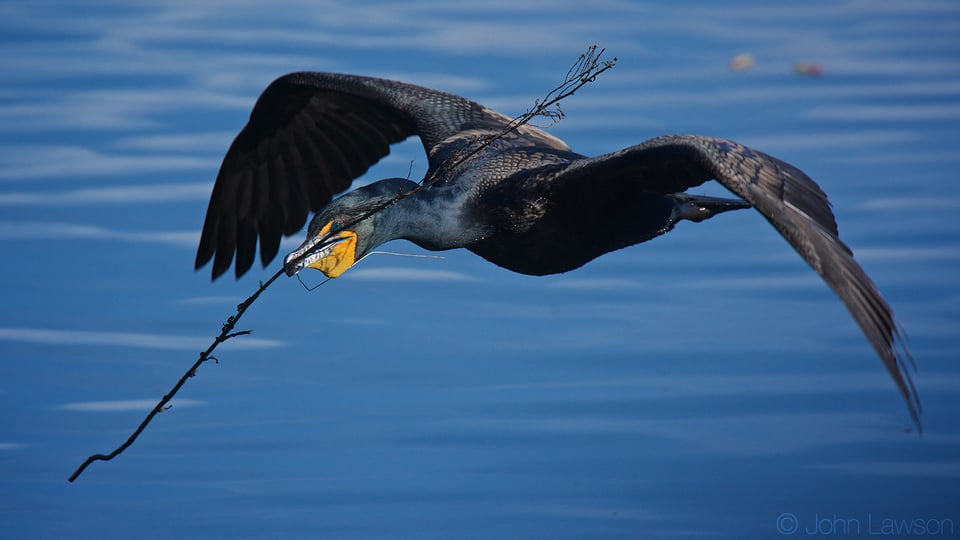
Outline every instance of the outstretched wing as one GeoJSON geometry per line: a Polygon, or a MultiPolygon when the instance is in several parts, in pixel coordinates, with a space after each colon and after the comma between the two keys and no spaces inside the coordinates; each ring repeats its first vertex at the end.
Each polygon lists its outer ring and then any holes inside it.
{"type": "Polygon", "coordinates": [[[897,384],[916,423],[920,426],[920,403],[905,362],[912,359],[900,334],[891,309],[860,265],[854,259],[851,250],[839,239],[837,226],[826,196],[819,186],[799,169],[765,154],[731,141],[707,137],[684,135],[670,135],[656,138],[614,153],[577,161],[554,181],[565,182],[602,178],[641,182],[652,192],[665,194],[679,192],[715,179],[750,204],[764,216],[817,272],[840,298],[858,324],[897,384]]]}
{"type": "Polygon", "coordinates": [[[459,96],[404,83],[376,78],[313,72],[287,74],[271,83],[257,100],[247,124],[236,137],[224,158],[211,195],[194,267],[200,268],[213,258],[213,279],[227,271],[236,252],[236,276],[244,274],[253,264],[258,237],[262,262],[265,266],[277,255],[281,237],[301,230],[310,212],[320,210],[334,195],[347,189],[353,180],[390,152],[389,145],[418,134],[429,156],[436,145],[464,130],[505,127],[509,119],[459,96]]]}

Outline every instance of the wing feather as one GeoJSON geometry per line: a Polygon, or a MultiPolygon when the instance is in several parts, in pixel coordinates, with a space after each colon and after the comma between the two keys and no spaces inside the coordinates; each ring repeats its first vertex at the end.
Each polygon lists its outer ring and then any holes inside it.
{"type": "Polygon", "coordinates": [[[281,236],[300,230],[310,211],[317,211],[389,152],[390,145],[417,134],[427,152],[468,125],[504,125],[509,120],[462,97],[414,85],[382,79],[328,73],[300,72],[279,77],[259,96],[248,121],[228,149],[212,191],[195,261],[196,269],[214,259],[213,278],[227,271],[238,249],[243,249],[243,263],[235,267],[238,277],[248,269],[247,262],[259,236],[262,263],[266,266],[276,255],[281,236]]]}
{"type": "Polygon", "coordinates": [[[767,219],[824,280],[843,302],[888,370],[906,401],[915,422],[920,426],[920,402],[906,365],[912,358],[902,339],[891,309],[867,274],[854,258],[852,252],[839,238],[836,222],[825,193],[812,179],[795,167],[761,152],[728,140],[688,135],[670,135],[656,138],[611,154],[577,161],[556,180],[563,182],[602,177],[613,177],[640,182],[652,192],[667,194],[683,191],[714,179],[749,203],[767,219]]]}

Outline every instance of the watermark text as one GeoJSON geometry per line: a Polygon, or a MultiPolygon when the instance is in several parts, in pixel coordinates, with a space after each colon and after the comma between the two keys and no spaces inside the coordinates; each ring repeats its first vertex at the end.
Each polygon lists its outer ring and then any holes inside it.
{"type": "Polygon", "coordinates": [[[776,517],[775,530],[780,534],[786,536],[864,537],[914,538],[919,537],[960,538],[956,521],[951,518],[899,516],[883,515],[869,513],[862,515],[816,514],[812,516],[802,516],[789,512],[785,512],[776,517]]]}

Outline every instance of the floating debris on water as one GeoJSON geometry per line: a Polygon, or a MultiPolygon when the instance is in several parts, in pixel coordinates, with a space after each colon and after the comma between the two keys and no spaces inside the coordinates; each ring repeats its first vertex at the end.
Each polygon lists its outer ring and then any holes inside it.
{"type": "Polygon", "coordinates": [[[741,53],[731,59],[729,63],[729,68],[733,71],[743,71],[752,67],[755,63],[755,58],[753,54],[749,53],[741,53]]]}
{"type": "Polygon", "coordinates": [[[824,71],[823,65],[817,63],[801,62],[795,62],[793,68],[794,73],[802,75],[817,77],[822,75],[824,71]]]}

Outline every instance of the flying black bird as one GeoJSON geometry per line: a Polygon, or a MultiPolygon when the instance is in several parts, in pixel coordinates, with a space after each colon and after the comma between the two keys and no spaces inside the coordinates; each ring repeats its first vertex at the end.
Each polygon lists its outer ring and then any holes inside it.
{"type": "Polygon", "coordinates": [[[671,230],[679,220],[702,221],[724,211],[753,207],[762,214],[840,297],[891,374],[919,427],[920,404],[905,362],[910,359],[889,306],[841,239],[825,193],[802,171],[782,161],[732,141],[695,135],[666,135],[597,158],[576,154],[562,141],[528,124],[509,130],[511,119],[463,97],[401,82],[341,74],[303,72],[286,75],[271,83],[257,100],[249,120],[227,152],[214,185],[196,258],[196,269],[213,260],[213,279],[224,273],[234,260],[238,278],[253,265],[258,238],[264,267],[276,256],[282,236],[299,232],[310,212],[318,212],[309,225],[306,241],[285,259],[284,268],[289,276],[309,266],[335,278],[383,242],[404,238],[430,250],[465,248],[502,267],[523,274],[544,275],[570,271],[605,253],[652,239],[671,230]],[[332,199],[389,152],[390,145],[415,135],[421,139],[429,162],[425,185],[399,178],[381,180],[332,199]],[[683,193],[713,178],[742,199],[724,199],[683,193]],[[396,197],[415,188],[419,191],[403,198],[396,197]]]}

